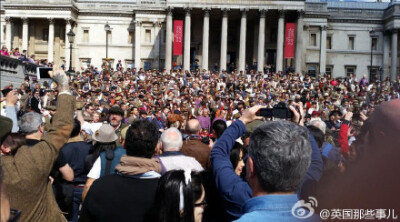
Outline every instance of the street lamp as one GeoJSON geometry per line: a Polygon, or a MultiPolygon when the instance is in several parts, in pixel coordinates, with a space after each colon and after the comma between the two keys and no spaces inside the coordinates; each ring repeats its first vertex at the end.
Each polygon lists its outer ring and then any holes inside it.
{"type": "Polygon", "coordinates": [[[74,71],[72,69],[72,45],[74,41],[75,35],[75,34],[72,30],[71,28],[70,30],[67,34],[68,40],[70,44],[70,62],[68,71],[69,73],[73,73],[74,71]]]}
{"type": "Polygon", "coordinates": [[[370,57],[371,55],[370,62],[370,80],[371,82],[373,75],[372,77],[372,72],[373,56],[373,48],[374,46],[373,37],[375,37],[375,32],[376,31],[372,30],[369,33],[370,38],[371,36],[371,53],[370,57]]]}
{"type": "Polygon", "coordinates": [[[109,24],[107,23],[109,22],[107,22],[104,28],[106,32],[106,60],[108,57],[108,33],[110,32],[111,28],[109,24]]]}

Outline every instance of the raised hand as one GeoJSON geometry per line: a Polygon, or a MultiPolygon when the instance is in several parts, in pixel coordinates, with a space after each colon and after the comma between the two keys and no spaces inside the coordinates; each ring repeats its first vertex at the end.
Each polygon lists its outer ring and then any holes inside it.
{"type": "Polygon", "coordinates": [[[62,92],[69,92],[70,90],[69,84],[69,80],[63,69],[57,66],[53,66],[53,70],[48,72],[50,73],[49,74],[52,79],[58,83],[59,91],[62,92]]]}

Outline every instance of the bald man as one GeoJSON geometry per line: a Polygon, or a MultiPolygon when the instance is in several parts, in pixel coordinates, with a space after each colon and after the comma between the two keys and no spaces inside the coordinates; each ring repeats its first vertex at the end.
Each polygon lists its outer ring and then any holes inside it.
{"type": "Polygon", "coordinates": [[[207,170],[211,167],[210,160],[210,149],[208,145],[201,142],[200,132],[201,130],[200,122],[196,119],[192,119],[187,122],[185,130],[186,132],[189,136],[183,141],[183,145],[181,149],[182,153],[188,156],[194,157],[202,166],[205,170],[207,170]]]}

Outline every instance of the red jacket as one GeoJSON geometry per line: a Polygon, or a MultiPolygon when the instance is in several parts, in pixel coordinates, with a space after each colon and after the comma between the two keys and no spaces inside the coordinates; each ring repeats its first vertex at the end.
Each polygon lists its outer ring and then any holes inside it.
{"type": "Polygon", "coordinates": [[[349,125],[348,124],[343,122],[341,125],[338,137],[338,141],[340,148],[340,150],[343,155],[347,155],[349,152],[348,137],[347,133],[348,134],[349,125]]]}

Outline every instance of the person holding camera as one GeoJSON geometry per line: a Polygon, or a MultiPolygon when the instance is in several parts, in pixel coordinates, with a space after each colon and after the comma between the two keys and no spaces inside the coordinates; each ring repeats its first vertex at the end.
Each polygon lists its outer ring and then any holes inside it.
{"type": "Polygon", "coordinates": [[[243,215],[242,221],[263,221],[267,220],[282,221],[295,219],[290,211],[292,207],[298,200],[298,196],[303,197],[309,190],[309,186],[321,178],[323,164],[319,149],[313,137],[304,126],[304,121],[300,114],[304,115],[302,103],[294,103],[298,111],[292,105],[290,109],[293,114],[294,123],[284,120],[273,121],[264,123],[257,127],[251,135],[250,143],[248,148],[249,154],[246,163],[246,170],[248,182],[242,180],[236,173],[230,161],[230,153],[236,139],[246,132],[246,124],[263,117],[255,115],[262,106],[254,106],[245,110],[242,116],[224,131],[223,135],[218,139],[211,152],[211,161],[216,185],[222,197],[224,206],[229,220],[236,220],[244,214],[241,210],[244,202],[243,209],[247,212],[255,212],[243,215]],[[279,211],[271,209],[277,204],[282,207],[279,211]]]}

